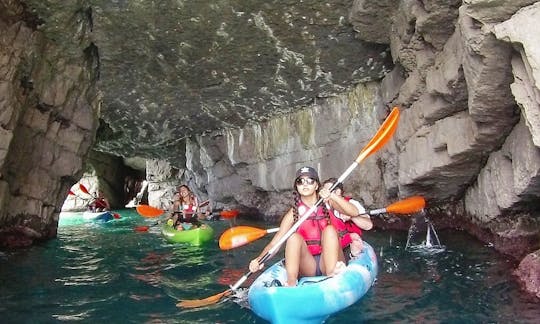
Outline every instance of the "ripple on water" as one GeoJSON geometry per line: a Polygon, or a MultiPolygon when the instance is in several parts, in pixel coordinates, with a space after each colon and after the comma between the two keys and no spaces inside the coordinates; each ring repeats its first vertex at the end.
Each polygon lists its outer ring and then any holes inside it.
{"type": "MultiPolygon", "coordinates": [[[[0,254],[0,311],[4,323],[42,323],[59,321],[93,323],[267,323],[249,311],[245,296],[247,289],[240,289],[237,295],[220,303],[198,309],[186,310],[175,307],[179,299],[201,299],[224,291],[247,271],[248,262],[258,254],[271,237],[266,237],[240,248],[228,251],[220,251],[217,242],[218,237],[229,225],[225,222],[212,223],[217,234],[214,242],[200,247],[193,247],[169,244],[161,236],[157,227],[143,233],[133,231],[136,225],[151,223],[131,211],[121,211],[122,221],[104,225],[82,224],[59,227],[57,239],[28,249],[0,254]]],[[[446,249],[437,253],[406,249],[407,233],[371,230],[363,235],[378,253],[379,273],[376,283],[361,300],[348,308],[328,318],[325,324],[343,323],[537,323],[540,313],[539,303],[525,298],[511,276],[515,264],[463,233],[452,231],[441,231],[439,239],[446,249]]],[[[248,287],[255,275],[249,278],[243,287],[248,287]]],[[[246,224],[263,228],[268,224],[246,224]]],[[[277,255],[268,265],[278,260],[277,255]]]]}

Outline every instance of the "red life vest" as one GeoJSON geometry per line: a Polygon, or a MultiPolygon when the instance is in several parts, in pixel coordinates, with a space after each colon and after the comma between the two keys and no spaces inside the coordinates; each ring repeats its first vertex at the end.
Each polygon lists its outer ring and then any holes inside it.
{"type": "Polygon", "coordinates": [[[102,198],[96,198],[94,202],[94,203],[95,208],[107,208],[107,204],[106,204],[104,199],[102,198]]]}
{"type": "Polygon", "coordinates": [[[197,209],[197,201],[195,197],[194,202],[195,203],[190,203],[189,205],[181,204],[182,211],[186,212],[185,213],[184,216],[184,220],[189,221],[194,215],[197,209]]]}
{"type": "MultiPolygon", "coordinates": [[[[334,217],[335,222],[334,220],[333,224],[337,231],[340,238],[341,247],[343,248],[349,245],[352,241],[350,234],[355,233],[362,235],[362,231],[355,223],[350,220],[345,222],[341,219],[337,217],[334,217]]],[[[347,201],[351,200],[351,197],[343,197],[347,201]]]]}
{"type": "MultiPolygon", "coordinates": [[[[312,255],[319,255],[322,251],[321,240],[322,232],[328,224],[328,220],[324,212],[324,208],[322,206],[318,206],[314,213],[313,213],[298,227],[297,232],[304,238],[309,250],[312,255]]],[[[331,208],[328,208],[328,214],[330,218],[330,224],[334,226],[340,235],[340,229],[336,226],[342,226],[341,230],[345,235],[346,231],[343,222],[339,223],[340,220],[336,218],[331,208]]],[[[298,207],[300,217],[305,212],[310,208],[301,201],[298,207]]]]}

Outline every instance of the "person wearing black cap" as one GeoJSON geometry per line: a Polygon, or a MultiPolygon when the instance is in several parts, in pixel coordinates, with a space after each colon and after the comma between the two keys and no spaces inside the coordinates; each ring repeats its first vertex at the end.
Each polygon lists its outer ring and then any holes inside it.
{"type": "Polygon", "coordinates": [[[259,263],[260,258],[268,252],[310,208],[314,206],[321,196],[326,204],[320,204],[315,210],[298,228],[287,240],[285,244],[285,266],[287,273],[287,286],[295,286],[299,278],[305,276],[327,275],[332,276],[341,271],[345,265],[343,261],[345,260],[338,234],[333,224],[335,220],[333,209],[346,214],[351,214],[357,212],[356,207],[348,202],[342,197],[337,195],[326,188],[321,187],[317,171],[313,167],[306,166],[297,170],[294,185],[294,204],[283,217],[278,231],[273,238],[257,257],[250,262],[249,268],[252,273],[261,270],[265,265],[259,263]]]}

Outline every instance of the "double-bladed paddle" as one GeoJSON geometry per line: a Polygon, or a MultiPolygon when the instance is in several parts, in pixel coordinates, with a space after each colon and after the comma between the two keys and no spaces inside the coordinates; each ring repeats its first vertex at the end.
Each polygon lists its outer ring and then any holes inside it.
{"type": "MultiPolygon", "coordinates": [[[[223,250],[227,250],[239,247],[252,242],[270,233],[278,232],[279,228],[263,229],[247,226],[237,226],[228,229],[221,234],[219,241],[219,247],[223,250]]],[[[385,213],[389,213],[405,215],[421,211],[425,206],[425,199],[420,196],[413,196],[394,203],[384,208],[367,211],[366,214],[373,215],[371,216],[385,213]]]]}
{"type": "MultiPolygon", "coordinates": [[[[155,218],[160,216],[166,211],[152,206],[141,204],[136,206],[136,210],[138,213],[140,215],[147,218],[155,218]]],[[[142,226],[138,226],[134,228],[135,231],[142,232],[148,231],[149,228],[157,225],[159,223],[155,223],[155,224],[148,226],[144,225],[142,226]]],[[[206,200],[200,203],[199,207],[205,206],[209,204],[209,200],[206,200]]],[[[179,211],[177,212],[173,212],[176,213],[183,213],[179,211]]],[[[193,212],[191,212],[191,214],[196,214],[193,212]]]]}
{"type": "MultiPolygon", "coordinates": [[[[153,218],[157,217],[161,215],[166,211],[164,210],[159,208],[144,204],[140,204],[136,206],[137,213],[138,212],[141,216],[149,218],[153,218]]],[[[206,200],[200,203],[199,206],[200,208],[209,204],[209,200],[206,200]]]]}
{"type": "MultiPolygon", "coordinates": [[[[374,153],[387,143],[391,138],[395,131],[399,120],[399,109],[395,106],[375,135],[362,150],[356,159],[331,187],[329,191],[332,191],[349,176],[349,175],[365,158],[374,153]]],[[[240,287],[248,278],[253,273],[250,271],[245,274],[233,285],[228,289],[222,292],[204,299],[194,300],[181,300],[177,305],[178,307],[191,308],[200,307],[216,303],[224,297],[229,295],[240,287]]],[[[319,198],[315,205],[302,215],[298,220],[283,236],[280,240],[261,257],[258,264],[263,264],[276,253],[281,246],[298,228],[318,207],[323,202],[323,198],[319,198]]]]}
{"type": "Polygon", "coordinates": [[[273,233],[278,232],[279,228],[266,229],[262,229],[254,227],[246,226],[235,226],[224,231],[220,237],[219,242],[219,246],[221,250],[227,250],[242,246],[252,242],[264,236],[269,233],[273,233]]]}
{"type": "Polygon", "coordinates": [[[86,194],[91,196],[93,198],[97,198],[92,194],[91,194],[87,188],[81,183],[79,185],[80,190],[86,194]]]}
{"type": "Polygon", "coordinates": [[[236,217],[237,215],[238,217],[239,211],[234,209],[232,210],[224,210],[220,212],[220,216],[226,219],[231,219],[236,217]]]}
{"type": "Polygon", "coordinates": [[[142,216],[148,218],[153,218],[157,217],[161,215],[165,212],[163,209],[161,209],[151,206],[143,204],[141,204],[136,206],[136,211],[142,216]]]}
{"type": "Polygon", "coordinates": [[[76,197],[83,200],[87,200],[90,198],[86,198],[82,197],[75,193],[71,190],[69,190],[68,194],[76,197]]]}

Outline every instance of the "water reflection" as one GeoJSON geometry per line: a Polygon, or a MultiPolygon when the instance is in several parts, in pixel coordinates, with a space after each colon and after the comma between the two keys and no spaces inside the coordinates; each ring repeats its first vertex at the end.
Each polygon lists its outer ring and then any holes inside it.
{"type": "MultiPolygon", "coordinates": [[[[257,275],[252,276],[230,299],[223,299],[220,303],[199,309],[185,310],[175,306],[180,299],[199,299],[211,296],[227,289],[245,273],[249,262],[271,240],[271,235],[239,248],[227,251],[219,250],[217,238],[230,224],[226,220],[212,223],[217,237],[210,244],[199,247],[170,244],[163,239],[157,227],[145,233],[134,232],[133,228],[146,220],[131,211],[121,211],[122,221],[105,226],[95,226],[88,224],[60,226],[57,240],[22,251],[2,253],[0,259],[0,312],[5,323],[32,323],[64,321],[127,323],[267,323],[250,312],[247,303],[247,288],[257,275]]],[[[361,300],[343,311],[331,316],[325,323],[396,323],[400,322],[469,323],[501,323],[505,322],[536,323],[540,315],[539,303],[522,294],[510,275],[516,264],[462,232],[439,230],[436,237],[445,245],[439,250],[425,244],[427,235],[426,221],[419,218],[419,231],[412,237],[402,232],[370,230],[363,237],[374,247],[378,254],[379,272],[376,283],[361,300]]],[[[268,229],[269,224],[245,224],[268,229]]],[[[266,264],[271,265],[279,259],[278,255],[266,264]]]]}

